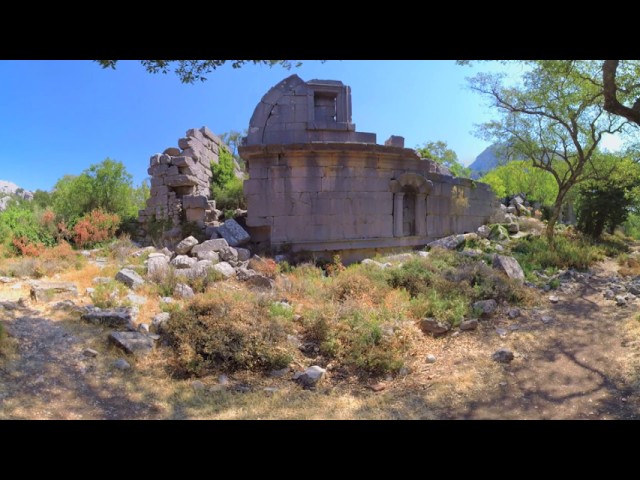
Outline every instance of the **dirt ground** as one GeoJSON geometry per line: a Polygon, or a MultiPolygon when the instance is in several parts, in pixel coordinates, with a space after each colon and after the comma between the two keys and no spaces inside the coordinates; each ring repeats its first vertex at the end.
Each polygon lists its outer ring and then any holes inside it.
{"type": "MultiPolygon", "coordinates": [[[[363,383],[353,378],[336,378],[329,370],[326,381],[315,391],[303,390],[288,378],[273,378],[240,373],[229,377],[229,385],[221,385],[217,376],[197,380],[175,378],[170,373],[167,350],[160,348],[144,360],[127,359],[133,368],[123,371],[113,368],[113,362],[124,355],[106,343],[108,330],[81,322],[75,315],[31,303],[14,310],[0,310],[0,316],[9,334],[5,347],[9,354],[0,359],[0,419],[435,419],[628,419],[640,417],[640,324],[636,302],[622,308],[602,296],[605,278],[618,269],[613,259],[594,266],[592,278],[575,281],[562,291],[554,292],[561,300],[553,305],[542,291],[537,306],[522,310],[522,316],[510,320],[504,307],[493,319],[482,321],[478,330],[436,339],[425,336],[413,353],[406,372],[397,377],[363,383]],[[491,361],[491,354],[500,347],[510,348],[517,356],[508,366],[491,361]],[[84,355],[86,347],[99,351],[96,358],[84,355]],[[428,353],[437,356],[434,364],[424,361],[428,353]]],[[[0,284],[0,301],[29,297],[27,284],[0,284]]]]}

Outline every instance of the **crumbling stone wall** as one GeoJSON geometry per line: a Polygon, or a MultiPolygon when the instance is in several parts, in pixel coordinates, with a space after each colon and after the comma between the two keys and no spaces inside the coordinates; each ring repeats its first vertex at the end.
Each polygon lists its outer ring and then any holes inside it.
{"type": "Polygon", "coordinates": [[[488,185],[451,176],[446,170],[433,162],[419,158],[415,150],[404,148],[404,138],[394,135],[382,145],[376,145],[376,134],[357,132],[351,120],[350,88],[340,82],[317,80],[305,82],[294,74],[271,89],[256,108],[240,153],[248,165],[249,177],[243,185],[248,207],[247,225],[253,240],[270,243],[272,247],[312,251],[365,250],[424,245],[434,239],[455,233],[472,232],[487,221],[499,204],[488,185]]]}
{"type": "Polygon", "coordinates": [[[138,220],[141,226],[139,235],[142,239],[148,238],[150,222],[157,221],[175,227],[184,221],[195,222],[204,229],[207,224],[214,224],[217,220],[220,212],[215,209],[215,201],[210,200],[211,163],[218,163],[219,151],[223,142],[205,126],[199,129],[191,129],[186,132],[186,136],[178,141],[179,148],[174,147],[166,148],[162,154],[156,154],[151,157],[148,172],[151,177],[151,195],[144,210],[139,211],[138,220]]]}

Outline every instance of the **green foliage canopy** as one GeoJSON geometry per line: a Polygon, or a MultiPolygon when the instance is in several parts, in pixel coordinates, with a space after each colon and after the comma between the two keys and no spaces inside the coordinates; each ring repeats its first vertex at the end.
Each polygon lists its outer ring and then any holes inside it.
{"type": "Polygon", "coordinates": [[[425,142],[422,147],[417,147],[416,151],[421,158],[426,158],[446,167],[455,176],[469,178],[471,174],[471,170],[460,163],[457,154],[453,150],[449,148],[446,142],[442,141],[432,141],[428,142],[425,142]]]}

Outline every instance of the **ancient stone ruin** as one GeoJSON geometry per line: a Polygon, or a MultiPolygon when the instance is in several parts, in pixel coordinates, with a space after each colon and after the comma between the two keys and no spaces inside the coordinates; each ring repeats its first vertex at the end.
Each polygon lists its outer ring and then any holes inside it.
{"type": "Polygon", "coordinates": [[[147,202],[145,209],[140,211],[138,219],[141,226],[140,237],[148,240],[151,223],[156,222],[165,230],[171,231],[171,227],[178,227],[183,221],[194,222],[204,229],[207,223],[214,224],[218,219],[220,212],[215,209],[215,201],[210,200],[211,163],[218,163],[219,148],[222,144],[221,140],[206,127],[199,129],[191,129],[186,132],[186,137],[178,140],[179,148],[169,147],[161,154],[156,154],[151,157],[148,172],[151,177],[151,195],[147,202]]]}
{"type": "Polygon", "coordinates": [[[305,82],[294,74],[270,89],[257,106],[251,119],[248,134],[238,152],[248,164],[249,179],[243,184],[248,206],[246,224],[253,241],[281,250],[327,253],[338,251],[350,258],[361,257],[380,250],[423,245],[435,239],[456,233],[473,232],[487,221],[499,204],[487,184],[451,176],[446,169],[431,161],[419,158],[415,150],[404,148],[404,137],[393,136],[379,146],[374,133],[357,132],[351,117],[351,90],[340,81],[316,80],[305,82]]]}

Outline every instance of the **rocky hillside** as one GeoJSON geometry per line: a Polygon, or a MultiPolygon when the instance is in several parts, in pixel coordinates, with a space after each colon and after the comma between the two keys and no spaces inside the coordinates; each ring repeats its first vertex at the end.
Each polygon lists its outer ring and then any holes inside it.
{"type": "Polygon", "coordinates": [[[7,206],[10,199],[14,196],[16,196],[30,201],[33,197],[33,193],[20,187],[14,183],[8,181],[0,180],[0,211],[3,211],[7,206]]]}
{"type": "Polygon", "coordinates": [[[498,144],[492,144],[476,157],[476,159],[468,166],[471,170],[473,179],[476,179],[498,166],[500,159],[496,152],[499,146],[498,144]]]}

